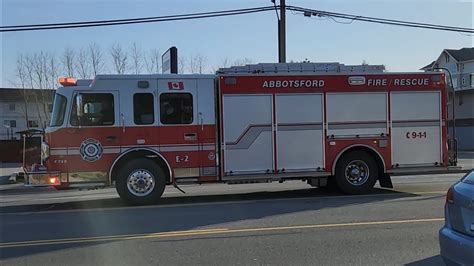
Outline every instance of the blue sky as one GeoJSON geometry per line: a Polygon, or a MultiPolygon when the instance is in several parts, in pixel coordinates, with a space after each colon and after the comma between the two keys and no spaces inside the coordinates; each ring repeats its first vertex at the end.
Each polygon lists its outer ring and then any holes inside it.
{"type": "MultiPolygon", "coordinates": [[[[104,54],[108,57],[108,50],[116,42],[128,48],[134,41],[144,50],[156,48],[162,51],[173,45],[178,47],[180,56],[202,55],[206,57],[208,69],[216,66],[225,58],[232,60],[246,57],[255,62],[277,62],[277,28],[275,11],[241,16],[188,21],[127,25],[121,26],[28,32],[0,33],[1,57],[0,86],[9,87],[14,77],[15,60],[17,55],[45,51],[59,55],[67,47],[78,49],[94,42],[100,46],[104,54]]],[[[315,62],[339,62],[347,64],[359,64],[364,60],[371,64],[385,64],[390,71],[414,71],[435,59],[444,48],[473,47],[473,35],[389,26],[359,22],[343,24],[327,19],[314,19],[287,12],[287,60],[301,61],[306,58],[315,62]]],[[[208,11],[271,5],[270,0],[173,0],[1,0],[1,25],[9,25],[128,18],[208,11]]],[[[329,11],[465,27],[473,27],[473,5],[471,1],[442,0],[418,0],[414,1],[398,0],[287,0],[287,4],[329,11]]]]}

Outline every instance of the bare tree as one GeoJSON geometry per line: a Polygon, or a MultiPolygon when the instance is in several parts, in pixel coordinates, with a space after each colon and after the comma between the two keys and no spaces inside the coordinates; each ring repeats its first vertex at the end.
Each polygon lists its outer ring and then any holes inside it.
{"type": "Polygon", "coordinates": [[[53,55],[51,55],[49,59],[49,64],[47,73],[50,77],[50,82],[49,89],[50,89],[54,90],[57,86],[58,85],[57,81],[59,73],[58,62],[56,59],[57,58],[53,55]]]}
{"type": "Polygon", "coordinates": [[[197,73],[202,74],[205,70],[205,65],[207,61],[207,59],[205,56],[201,55],[197,55],[195,56],[190,56],[189,65],[189,69],[190,73],[197,73]]]}
{"type": "Polygon", "coordinates": [[[45,72],[46,74],[46,54],[42,51],[34,54],[32,58],[32,64],[34,76],[35,86],[38,89],[44,89],[45,87],[45,83],[46,77],[45,72]]]}
{"type": "Polygon", "coordinates": [[[86,79],[90,77],[90,62],[88,59],[88,53],[86,49],[85,48],[81,48],[79,51],[76,62],[76,66],[79,77],[83,79],[86,79]]]}
{"type": "Polygon", "coordinates": [[[145,56],[145,65],[147,72],[151,74],[156,73],[160,73],[161,71],[160,67],[161,55],[159,50],[155,48],[149,51],[149,55],[147,56],[145,56]]]}
{"type": "Polygon", "coordinates": [[[71,48],[67,47],[64,51],[62,57],[62,62],[64,70],[69,78],[74,76],[74,71],[76,55],[74,51],[71,48]]]}
{"type": "Polygon", "coordinates": [[[34,88],[34,84],[33,69],[33,57],[30,55],[26,55],[24,59],[24,63],[26,74],[28,85],[29,88],[34,88]]]}
{"type": "Polygon", "coordinates": [[[219,67],[226,68],[224,67],[229,67],[230,65],[230,61],[228,57],[224,57],[226,58],[221,59],[219,63],[219,67]]]}
{"type": "Polygon", "coordinates": [[[44,128],[50,116],[50,111],[48,107],[52,103],[53,93],[52,89],[56,88],[56,80],[58,73],[58,61],[54,55],[42,51],[40,52],[28,55],[18,55],[17,58],[15,72],[18,80],[17,85],[23,89],[23,93],[22,93],[24,105],[21,109],[20,113],[24,116],[27,129],[30,129],[30,119],[37,116],[40,125],[44,128]],[[27,108],[32,106],[36,109],[31,113],[31,109],[27,108]],[[35,91],[30,91],[33,87],[35,91]]]}
{"type": "Polygon", "coordinates": [[[184,57],[178,57],[178,73],[180,74],[184,74],[186,70],[187,61],[186,60],[184,57]]]}
{"type": "Polygon", "coordinates": [[[139,74],[142,73],[143,63],[143,54],[140,47],[134,42],[130,48],[130,55],[131,57],[133,70],[135,74],[139,74]]]}
{"type": "Polygon", "coordinates": [[[188,71],[191,73],[197,73],[198,69],[197,64],[197,60],[196,56],[192,55],[189,58],[189,62],[188,71]]]}
{"type": "Polygon", "coordinates": [[[250,58],[244,57],[246,58],[238,59],[234,60],[233,65],[236,66],[243,66],[248,64],[252,64],[253,62],[250,58]]]}
{"type": "Polygon", "coordinates": [[[20,55],[17,55],[15,73],[16,71],[16,76],[22,89],[23,95],[24,109],[24,113],[25,123],[27,127],[27,129],[29,129],[29,125],[28,120],[29,120],[28,113],[28,96],[26,88],[27,77],[27,73],[25,65],[26,63],[25,59],[22,54],[18,54],[20,55]]]}
{"type": "Polygon", "coordinates": [[[117,74],[124,74],[126,70],[127,66],[127,55],[125,51],[122,48],[120,44],[115,44],[111,47],[110,52],[110,54],[112,58],[112,62],[115,70],[117,74]]]}
{"type": "Polygon", "coordinates": [[[104,70],[104,66],[103,57],[99,46],[95,43],[91,43],[89,46],[90,64],[92,68],[92,73],[94,76],[100,73],[104,70]]]}
{"type": "MultiPolygon", "coordinates": [[[[34,54],[30,63],[32,64],[33,74],[35,86],[37,89],[41,90],[45,89],[46,77],[46,55],[42,50],[40,53],[34,54]]],[[[38,116],[41,126],[44,126],[43,118],[41,115],[42,113],[45,114],[44,106],[41,106],[44,102],[40,94],[39,98],[36,92],[34,95],[37,111],[38,116]]]]}
{"type": "Polygon", "coordinates": [[[224,57],[223,59],[222,57],[218,63],[218,65],[213,67],[213,72],[215,72],[219,70],[221,68],[226,68],[230,66],[230,61],[228,57],[224,57]]]}

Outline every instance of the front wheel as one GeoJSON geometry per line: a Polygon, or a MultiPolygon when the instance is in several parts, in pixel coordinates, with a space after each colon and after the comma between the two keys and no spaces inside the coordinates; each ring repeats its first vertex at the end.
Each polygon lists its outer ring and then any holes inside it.
{"type": "Polygon", "coordinates": [[[377,165],[373,157],[363,151],[353,151],[344,155],[337,163],[335,177],[337,185],[344,193],[351,194],[365,194],[371,191],[377,180],[379,174],[377,165]]]}
{"type": "Polygon", "coordinates": [[[125,164],[119,171],[116,181],[116,189],[121,198],[127,202],[132,204],[139,205],[152,204],[157,202],[163,193],[166,185],[166,180],[164,172],[158,164],[148,159],[135,159],[125,164]]]}

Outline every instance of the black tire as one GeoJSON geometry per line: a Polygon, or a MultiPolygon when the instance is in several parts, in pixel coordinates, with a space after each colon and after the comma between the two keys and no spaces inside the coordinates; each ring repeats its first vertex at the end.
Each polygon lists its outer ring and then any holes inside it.
{"type": "Polygon", "coordinates": [[[150,159],[134,159],[121,167],[116,178],[116,189],[122,200],[123,200],[130,204],[137,205],[144,205],[157,203],[164,191],[166,183],[166,178],[165,173],[159,165],[150,159]],[[141,181],[131,182],[128,186],[129,180],[134,178],[131,176],[140,176],[140,174],[145,175],[148,180],[151,178],[155,184],[149,186],[150,182],[146,182],[142,177],[142,183],[138,185],[132,185],[132,183],[136,184],[141,181]],[[145,192],[141,193],[140,191],[132,189],[140,186],[141,185],[145,186],[145,192]]]}
{"type": "Polygon", "coordinates": [[[376,162],[372,156],[365,152],[356,150],[357,151],[352,151],[342,156],[338,161],[336,165],[335,178],[338,187],[346,194],[367,194],[372,190],[378,178],[378,168],[376,162]]]}

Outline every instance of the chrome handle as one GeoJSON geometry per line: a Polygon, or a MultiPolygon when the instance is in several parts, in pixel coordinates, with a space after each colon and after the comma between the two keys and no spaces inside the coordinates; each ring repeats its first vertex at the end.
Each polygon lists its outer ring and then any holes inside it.
{"type": "Polygon", "coordinates": [[[117,136],[107,136],[106,139],[107,142],[116,142],[117,138],[117,136]]]}
{"type": "Polygon", "coordinates": [[[184,136],[184,140],[189,141],[193,141],[197,140],[197,133],[185,133],[184,136]]]}
{"type": "Polygon", "coordinates": [[[205,130],[204,129],[203,115],[202,112],[200,112],[198,113],[199,117],[199,122],[201,126],[201,131],[205,130]]]}
{"type": "Polygon", "coordinates": [[[121,113],[121,117],[122,127],[122,131],[125,132],[125,117],[123,113],[121,113]]]}

